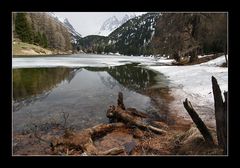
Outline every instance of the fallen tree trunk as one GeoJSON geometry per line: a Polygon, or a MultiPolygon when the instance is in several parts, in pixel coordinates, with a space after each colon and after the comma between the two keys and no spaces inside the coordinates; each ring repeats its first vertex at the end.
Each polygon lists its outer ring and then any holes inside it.
{"type": "Polygon", "coordinates": [[[163,134],[167,133],[166,132],[165,130],[155,127],[149,124],[146,118],[143,118],[138,116],[134,116],[134,114],[131,114],[131,112],[124,110],[119,107],[111,106],[111,110],[108,110],[108,114],[107,117],[118,119],[116,120],[119,121],[123,122],[127,124],[133,125],[139,127],[141,129],[148,129],[156,133],[163,134]]]}
{"type": "Polygon", "coordinates": [[[218,145],[224,149],[224,154],[228,153],[227,152],[227,94],[229,93],[225,92],[224,91],[225,102],[223,102],[222,94],[219,86],[215,77],[212,76],[212,86],[214,98],[215,115],[216,121],[216,129],[217,133],[218,145]]]}
{"type": "Polygon", "coordinates": [[[146,114],[144,114],[140,112],[137,112],[137,110],[132,110],[134,109],[129,110],[125,110],[125,107],[122,100],[123,98],[123,96],[121,92],[119,92],[118,105],[116,108],[114,105],[110,107],[107,111],[107,116],[112,122],[112,120],[116,121],[121,122],[139,127],[141,129],[147,129],[160,134],[165,134],[166,132],[166,131],[159,128],[153,126],[148,123],[148,120],[151,118],[146,114]],[[121,100],[121,103],[119,103],[119,100],[121,100]],[[122,108],[123,106],[124,108],[124,109],[122,108]]]}
{"type": "Polygon", "coordinates": [[[199,130],[203,136],[205,140],[208,144],[214,144],[214,142],[212,136],[209,131],[207,127],[198,115],[197,113],[192,106],[190,102],[186,98],[185,101],[183,103],[185,108],[189,114],[193,121],[196,125],[199,130]]]}

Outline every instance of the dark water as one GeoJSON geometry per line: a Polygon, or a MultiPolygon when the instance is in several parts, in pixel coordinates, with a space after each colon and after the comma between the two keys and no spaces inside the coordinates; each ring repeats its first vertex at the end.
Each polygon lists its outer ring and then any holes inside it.
{"type": "Polygon", "coordinates": [[[106,111],[110,105],[116,105],[118,92],[123,91],[125,107],[135,107],[139,110],[148,113],[161,116],[159,112],[159,106],[148,93],[152,90],[155,94],[153,95],[160,95],[161,91],[167,90],[167,79],[162,75],[157,74],[152,71],[140,67],[136,64],[129,64],[121,66],[101,68],[92,67],[80,68],[33,68],[13,69],[13,131],[19,131],[24,129],[31,123],[37,124],[46,123],[63,122],[63,113],[69,114],[68,123],[70,125],[77,129],[80,129],[92,126],[102,122],[108,122],[106,115],[106,111]]]}

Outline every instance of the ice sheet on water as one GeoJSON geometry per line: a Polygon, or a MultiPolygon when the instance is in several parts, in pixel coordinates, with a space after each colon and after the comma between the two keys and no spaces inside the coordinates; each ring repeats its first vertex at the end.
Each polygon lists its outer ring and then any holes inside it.
{"type": "Polygon", "coordinates": [[[12,60],[12,68],[24,68],[45,67],[94,67],[98,67],[117,66],[135,62],[142,63],[149,63],[153,64],[156,60],[154,58],[142,57],[117,56],[111,55],[93,55],[83,54],[81,55],[62,56],[42,57],[34,57],[14,58],[12,60]]]}

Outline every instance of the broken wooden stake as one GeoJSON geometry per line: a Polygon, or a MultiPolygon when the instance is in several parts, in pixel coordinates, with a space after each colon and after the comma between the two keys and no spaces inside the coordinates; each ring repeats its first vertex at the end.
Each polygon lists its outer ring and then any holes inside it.
{"type": "Polygon", "coordinates": [[[190,101],[187,100],[187,97],[183,103],[185,108],[189,114],[193,121],[196,125],[200,132],[203,136],[206,142],[209,144],[213,145],[214,143],[212,136],[209,131],[207,127],[198,115],[197,113],[192,106],[190,102],[190,101]]]}

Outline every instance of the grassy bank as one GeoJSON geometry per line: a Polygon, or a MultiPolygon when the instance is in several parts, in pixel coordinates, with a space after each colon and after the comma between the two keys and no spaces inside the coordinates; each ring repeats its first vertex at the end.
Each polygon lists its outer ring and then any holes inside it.
{"type": "Polygon", "coordinates": [[[22,55],[26,56],[43,55],[41,56],[47,55],[64,54],[72,54],[71,51],[65,52],[56,50],[52,50],[40,47],[40,46],[32,44],[25,43],[18,40],[14,40],[12,46],[12,53],[14,57],[17,57],[22,55]]]}

